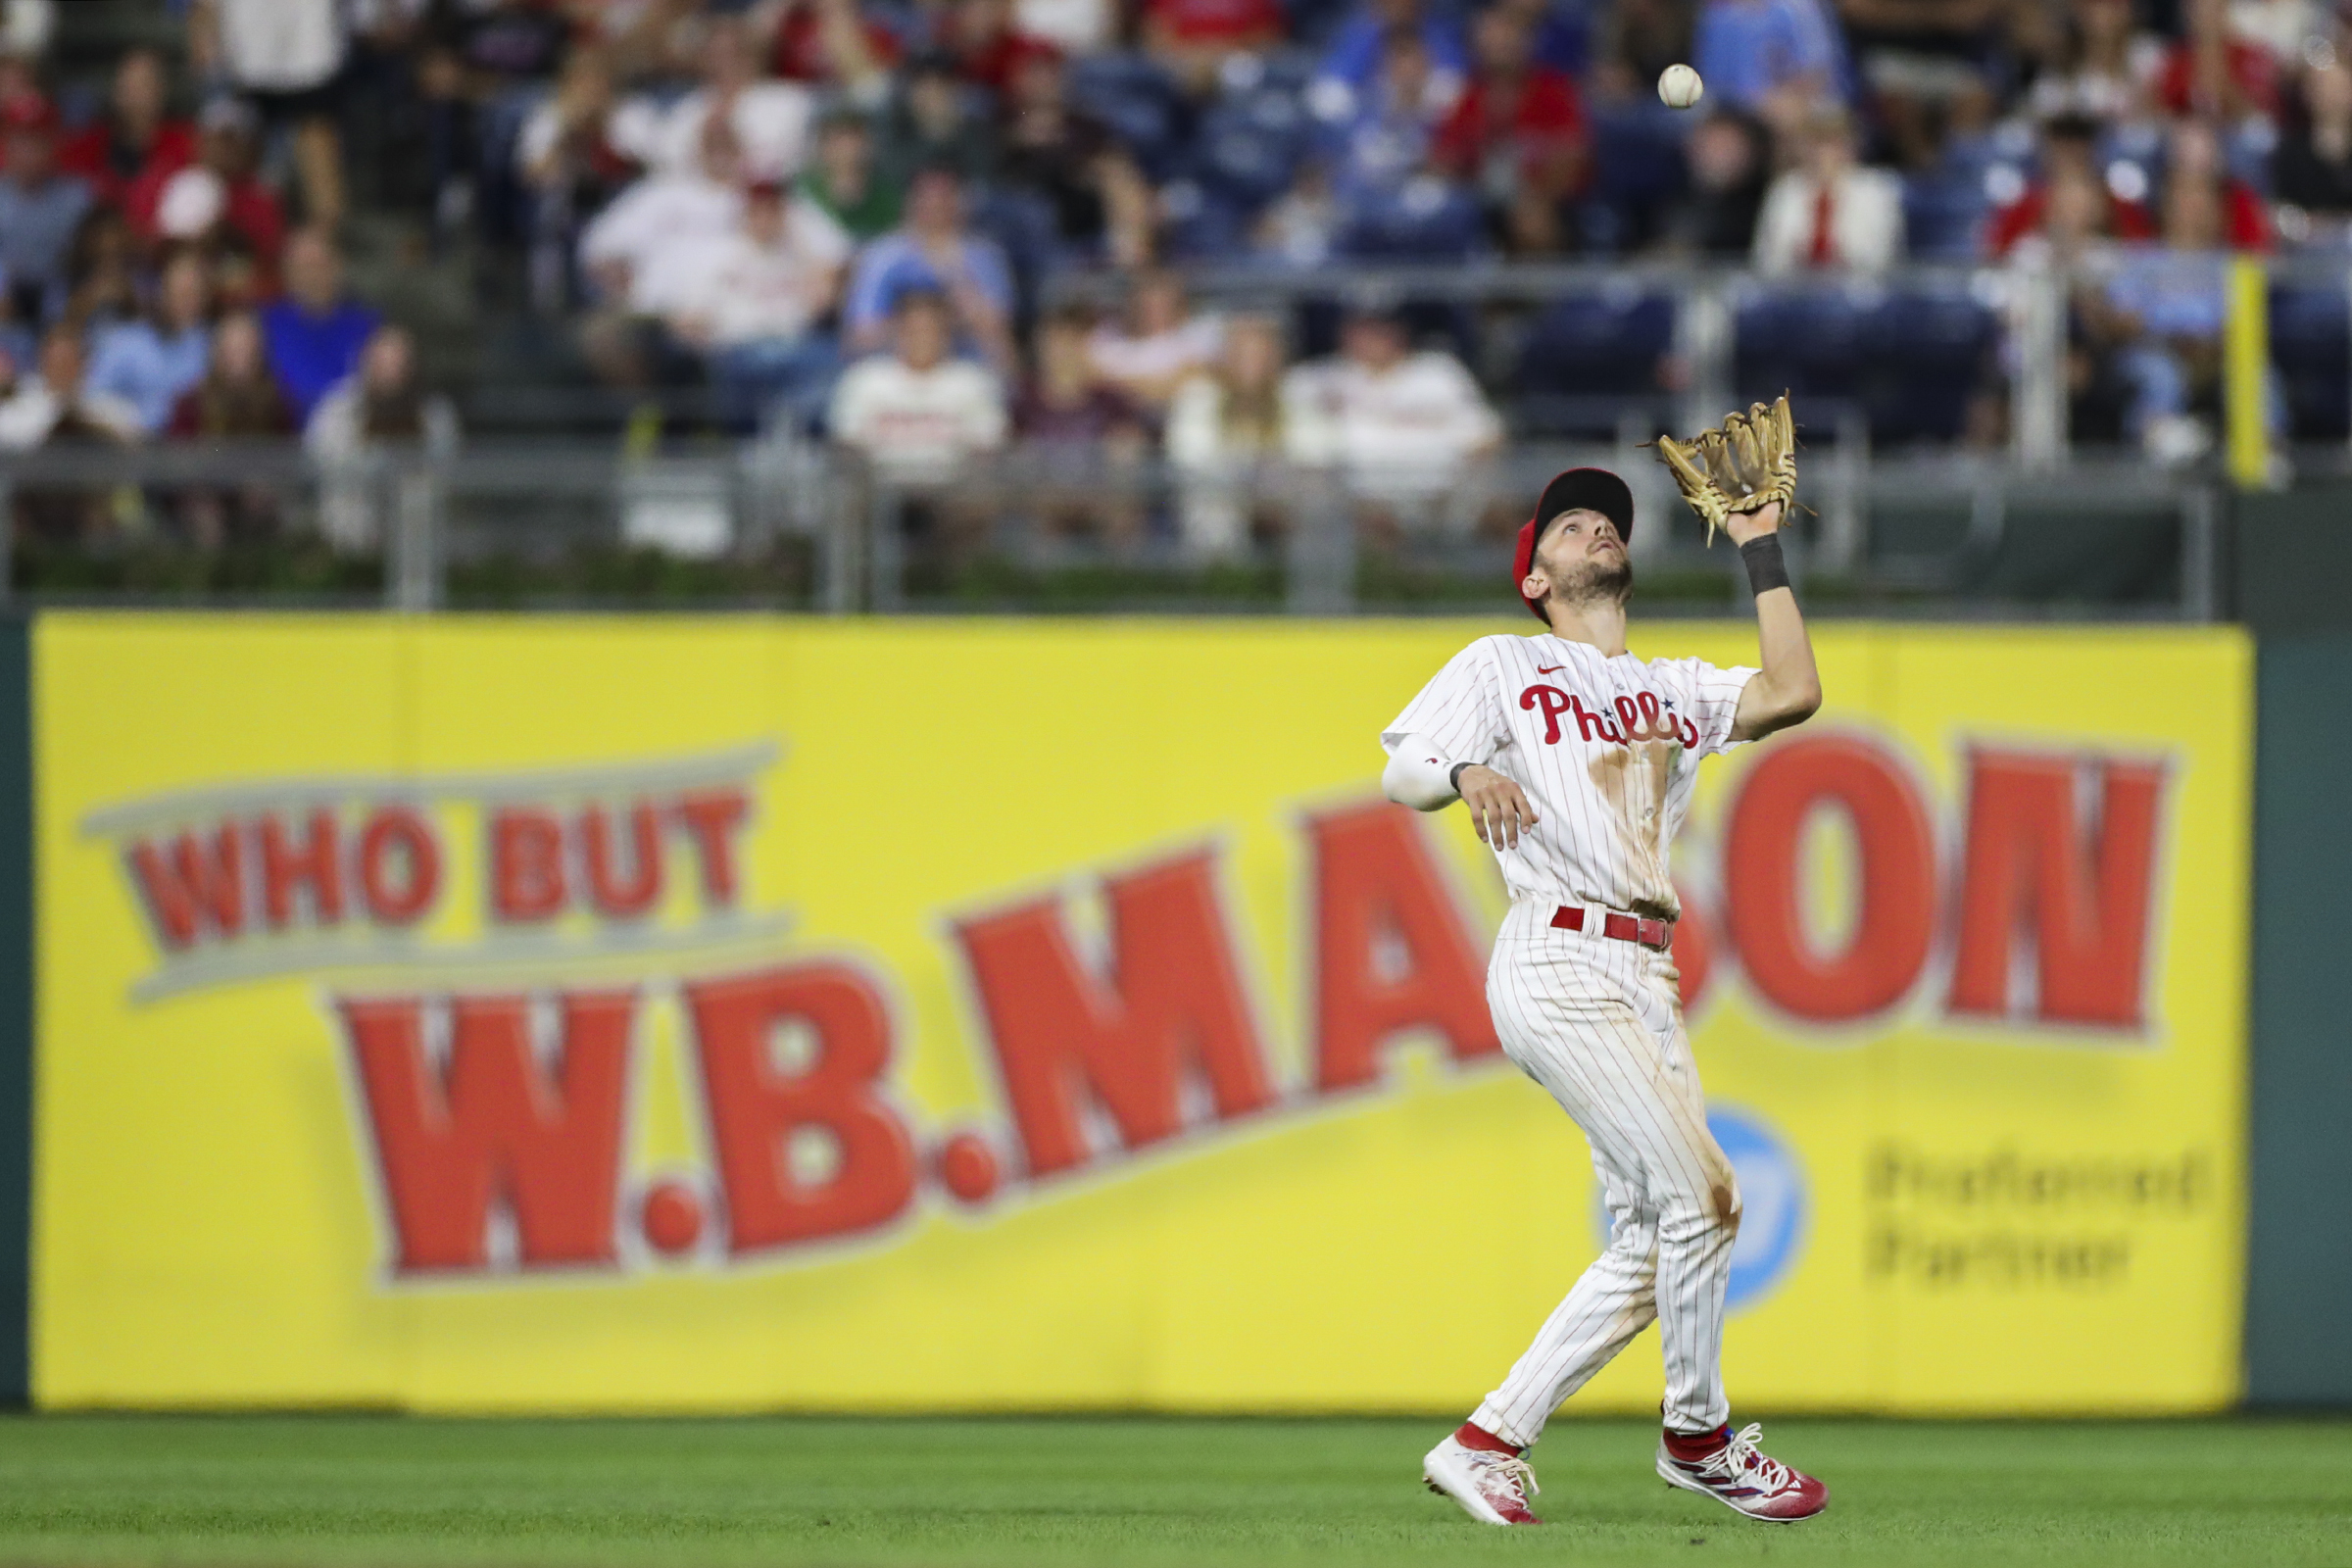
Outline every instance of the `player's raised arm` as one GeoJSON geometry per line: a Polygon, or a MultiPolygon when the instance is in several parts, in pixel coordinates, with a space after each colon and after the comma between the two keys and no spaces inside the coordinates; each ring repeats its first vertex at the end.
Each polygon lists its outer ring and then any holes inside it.
{"type": "Polygon", "coordinates": [[[1740,548],[1756,597],[1761,644],[1761,670],[1742,688],[1730,736],[1733,741],[1750,741],[1804,721],[1820,709],[1822,692],[1811,644],[1786,571],[1777,532],[1796,487],[1794,425],[1787,395],[1770,405],[1758,404],[1689,442],[1661,438],[1657,448],[1687,500],[1708,524],[1710,541],[1718,526],[1740,548]]]}
{"type": "Polygon", "coordinates": [[[1740,547],[1755,592],[1761,650],[1761,670],[1742,688],[1730,737],[1737,742],[1754,740],[1804,721],[1818,710],[1824,698],[1810,637],[1786,571],[1777,533],[1784,508],[1775,500],[1756,513],[1727,516],[1725,529],[1740,547]]]}

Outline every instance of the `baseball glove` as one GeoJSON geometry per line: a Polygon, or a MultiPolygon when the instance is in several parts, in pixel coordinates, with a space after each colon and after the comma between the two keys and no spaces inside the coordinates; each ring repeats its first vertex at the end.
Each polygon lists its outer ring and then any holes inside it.
{"type": "Polygon", "coordinates": [[[1657,446],[1687,501],[1708,523],[1708,543],[1730,515],[1754,512],[1778,500],[1786,511],[1792,505],[1796,479],[1793,421],[1787,394],[1768,406],[1758,402],[1745,414],[1733,413],[1718,429],[1708,430],[1687,443],[1660,436],[1657,446]]]}

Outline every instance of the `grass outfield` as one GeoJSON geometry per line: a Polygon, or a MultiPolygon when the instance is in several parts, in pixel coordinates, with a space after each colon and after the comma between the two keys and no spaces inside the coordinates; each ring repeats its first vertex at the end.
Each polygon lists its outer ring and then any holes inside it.
{"type": "Polygon", "coordinates": [[[455,1421],[360,1417],[34,1417],[0,1420],[0,1563],[463,1564],[796,1564],[1681,1563],[1767,1558],[1781,1564],[2352,1564],[2352,1422],[1960,1424],[1790,1420],[1768,1425],[1769,1448],[1820,1473],[1833,1488],[1830,1512],[1802,1526],[1760,1526],[1658,1482],[1649,1470],[1655,1429],[1636,1423],[1561,1421],[1537,1451],[1544,1530],[1481,1528],[1418,1486],[1418,1457],[1444,1424],[1400,1421],[1019,1420],[455,1421]]]}

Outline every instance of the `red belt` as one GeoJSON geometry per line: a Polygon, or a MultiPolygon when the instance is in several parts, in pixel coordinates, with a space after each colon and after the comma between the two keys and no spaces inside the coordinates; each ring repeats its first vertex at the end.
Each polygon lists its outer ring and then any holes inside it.
{"type": "MultiPolygon", "coordinates": [[[[1606,938],[1634,943],[1664,952],[1670,947],[1674,930],[1672,922],[1611,910],[1604,911],[1600,934],[1606,938]]],[[[1548,922],[1553,928],[1581,932],[1586,929],[1587,911],[1583,906],[1558,906],[1548,922]]]]}

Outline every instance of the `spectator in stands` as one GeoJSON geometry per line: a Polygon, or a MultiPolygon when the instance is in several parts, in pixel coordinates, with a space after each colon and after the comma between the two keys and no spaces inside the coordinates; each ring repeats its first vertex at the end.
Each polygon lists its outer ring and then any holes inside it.
{"type": "Polygon", "coordinates": [[[1418,0],[1360,0],[1332,37],[1319,64],[1309,102],[1321,119],[1343,123],[1355,118],[1358,98],[1383,74],[1393,36],[1400,31],[1417,35],[1423,45],[1433,96],[1448,106],[1457,94],[1470,65],[1464,39],[1451,18],[1418,0]]]}
{"type": "Polygon", "coordinates": [[[1078,56],[1099,53],[1112,44],[1120,9],[1110,0],[1015,0],[1014,23],[1019,31],[1054,45],[1066,55],[1078,56]]]}
{"type": "Polygon", "coordinates": [[[1166,420],[1165,451],[1180,476],[1179,530],[1187,555],[1213,560],[1240,554],[1253,532],[1270,532],[1279,516],[1272,508],[1250,505],[1251,480],[1261,466],[1280,459],[1287,448],[1283,394],[1287,352],[1281,324],[1271,317],[1247,315],[1229,321],[1217,361],[1191,373],[1177,390],[1166,420]]]}
{"type": "Polygon", "coordinates": [[[220,79],[257,103],[266,125],[291,127],[306,222],[331,231],[342,221],[345,206],[341,146],[334,115],[339,78],[349,46],[345,14],[339,0],[192,0],[189,36],[190,60],[200,77],[220,79]]]}
{"type": "Polygon", "coordinates": [[[1376,537],[1394,538],[1405,517],[1433,510],[1451,518],[1457,510],[1445,504],[1461,492],[1466,466],[1500,446],[1502,424],[1468,370],[1449,352],[1411,349],[1401,317],[1385,305],[1360,306],[1348,318],[1338,358],[1298,367],[1286,375],[1282,398],[1286,456],[1299,464],[1338,468],[1360,503],[1359,522],[1376,537]]]}
{"type": "Polygon", "coordinates": [[[1834,20],[1823,10],[1823,0],[1705,0],[1694,28],[1691,60],[1714,102],[1753,115],[1783,134],[1800,125],[1823,105],[1844,102],[1843,55],[1834,20]]]}
{"type": "Polygon", "coordinates": [[[85,439],[120,445],[136,442],[143,433],[137,409],[122,398],[97,390],[88,383],[83,335],[77,326],[63,322],[51,326],[41,340],[36,374],[20,378],[12,395],[0,407],[0,452],[30,450],[61,441],[85,439]]]}
{"type": "Polygon", "coordinates": [[[820,122],[814,158],[796,182],[796,194],[823,211],[855,240],[861,243],[879,236],[899,224],[903,204],[903,189],[881,172],[873,130],[867,117],[854,110],[835,109],[820,122]]]}
{"type": "Polygon", "coordinates": [[[612,125],[614,108],[610,59],[600,47],[575,47],[565,59],[555,92],[535,107],[516,140],[516,162],[526,192],[531,299],[540,310],[553,314],[576,302],[582,295],[571,263],[583,229],[640,175],[639,167],[613,143],[612,125]]]}
{"type": "Polygon", "coordinates": [[[74,236],[68,267],[70,285],[64,316],[82,327],[86,333],[137,318],[142,312],[142,291],[135,245],[121,212],[110,208],[96,208],[84,220],[74,236]]]}
{"type": "Polygon", "coordinates": [[[701,85],[672,104],[645,95],[629,98],[613,116],[610,128],[613,147],[657,175],[690,176],[704,160],[705,127],[713,119],[725,122],[734,135],[746,172],[757,178],[789,179],[805,163],[816,100],[808,88],[799,84],[760,79],[758,61],[746,23],[740,16],[719,15],[710,18],[703,47],[701,85]]]}
{"type": "Polygon", "coordinates": [[[974,101],[979,95],[959,77],[954,58],[938,51],[916,55],[904,74],[903,86],[886,119],[880,164],[888,177],[902,186],[910,183],[915,172],[926,168],[950,168],[965,180],[984,181],[994,172],[997,150],[996,128],[974,101]]]}
{"type": "Polygon", "coordinates": [[[1379,76],[1351,99],[1352,117],[1346,122],[1336,182],[1341,203],[1352,212],[1368,211],[1431,170],[1437,150],[1437,132],[1459,100],[1464,78],[1436,71],[1420,30],[1398,27],[1385,38],[1379,76]]]}
{"type": "Polygon", "coordinates": [[[1289,189],[1268,206],[1252,228],[1250,245],[1256,255],[1298,270],[1324,266],[1336,251],[1346,217],[1338,200],[1327,165],[1321,159],[1309,159],[1300,167],[1289,189]]]}
{"type": "Polygon", "coordinates": [[[1695,0],[1617,0],[1601,9],[1592,49],[1592,62],[1590,84],[1594,97],[1606,101],[1646,103],[1660,74],[1668,66],[1692,60],[1695,0]]]}
{"type": "MultiPolygon", "coordinates": [[[[2296,215],[2296,226],[2308,237],[2313,219],[2327,220],[2340,229],[2345,220],[2352,220],[2352,70],[2334,48],[2315,52],[2303,67],[2282,136],[2272,160],[2273,195],[2296,215]]],[[[2289,220],[2282,211],[2281,226],[2289,220]]]]}
{"type": "Polygon", "coordinates": [[[1165,67],[1191,96],[1201,99],[1211,91],[1230,59],[1255,56],[1276,46],[1287,32],[1287,20],[1276,0],[1148,0],[1143,10],[1142,36],[1147,50],[1165,67]]]}
{"type": "Polygon", "coordinates": [[[264,308],[262,319],[271,372],[291,403],[297,418],[306,420],[321,396],[355,368],[362,350],[381,322],[376,312],[345,294],[342,258],[329,234],[316,225],[297,232],[286,248],[286,297],[264,308]]]}
{"type": "Polygon", "coordinates": [[[1015,72],[1027,61],[1041,54],[1057,54],[1052,44],[1019,31],[1013,0],[956,0],[939,41],[955,60],[959,77],[968,84],[985,90],[1000,103],[1009,91],[1015,72]]]}
{"type": "Polygon", "coordinates": [[[2138,29],[2132,0],[2074,0],[2064,27],[2057,68],[2035,78],[2027,101],[2033,112],[2045,120],[2077,115],[2102,124],[2140,119],[2149,111],[2154,82],[2164,67],[2166,52],[2162,41],[2138,29]]]}
{"type": "Polygon", "coordinates": [[[816,328],[837,301],[843,269],[852,251],[851,241],[821,210],[803,200],[789,199],[781,186],[763,181],[749,189],[738,228],[672,251],[650,283],[653,298],[676,340],[705,355],[736,425],[753,425],[779,403],[796,422],[806,423],[821,407],[839,363],[833,343],[816,328]]]}
{"type": "Polygon", "coordinates": [[[1753,250],[1757,224],[1769,185],[1768,134],[1760,122],[1734,110],[1707,114],[1693,127],[1685,146],[1690,185],[1668,212],[1663,237],[1670,252],[1728,260],[1745,260],[1753,250]]]}
{"type": "Polygon", "coordinates": [[[260,318],[248,310],[223,316],[214,329],[210,359],[204,377],[177,401],[168,427],[172,438],[187,440],[252,440],[282,437],[296,430],[294,411],[271,372],[260,318]]]}
{"type": "Polygon", "coordinates": [[[1934,164],[1939,140],[1938,116],[1959,96],[1981,88],[1984,71],[1997,59],[2013,0],[1837,0],[1838,11],[1862,79],[1870,91],[1874,113],[1902,167],[1920,171],[1934,164]]]}
{"type": "Polygon", "coordinates": [[[375,548],[381,536],[373,488],[356,464],[368,453],[389,446],[451,450],[459,437],[457,416],[447,399],[428,395],[419,376],[413,340],[403,327],[383,325],[368,339],[356,368],[321,398],[304,428],[304,449],[329,472],[321,493],[320,530],[337,549],[356,552],[375,548]]]}
{"type": "MultiPolygon", "coordinates": [[[[2020,241],[2044,229],[2051,193],[2062,185],[2076,188],[2070,199],[2080,204],[2084,184],[2098,192],[2103,213],[2095,220],[2096,230],[2126,241],[2142,242],[2157,237],[2156,220],[2144,203],[2114,195],[2099,167],[2097,153],[2100,124],[2089,117],[2068,114],[2049,121],[2043,128],[2039,176],[2015,200],[1996,210],[1986,230],[1985,251],[1995,261],[2007,257],[2020,241]]],[[[2069,214],[2069,224],[2081,221],[2085,214],[2069,214]]]]}
{"type": "Polygon", "coordinates": [[[644,293],[664,246],[718,236],[735,228],[741,216],[743,170],[740,149],[730,121],[713,116],[703,125],[700,167],[682,173],[656,170],[620,193],[589,225],[580,240],[580,262],[608,309],[638,315],[659,315],[659,309],[644,293]]]}
{"type": "Polygon", "coordinates": [[[2269,121],[2277,109],[2278,63],[2267,49],[2232,34],[2230,0],[2182,0],[2182,33],[2166,58],[2155,84],[2155,100],[2172,115],[2216,121],[2232,126],[2248,120],[2269,121]]]}
{"type": "Polygon", "coordinates": [[[1010,330],[1014,300],[1011,271],[999,246],[965,228],[960,181],[953,170],[935,167],[919,172],[910,184],[903,226],[869,245],[858,259],[844,308],[844,331],[851,352],[871,353],[904,328],[895,323],[898,296],[912,288],[936,292],[948,305],[956,340],[1004,371],[1014,366],[1010,330]]]}
{"type": "Polygon", "coordinates": [[[141,47],[128,50],[116,66],[107,114],[65,142],[59,153],[59,168],[86,182],[104,205],[121,205],[133,187],[145,181],[158,181],[194,162],[198,151],[194,126],[167,115],[169,86],[163,58],[153,49],[141,47]]]}
{"type": "Polygon", "coordinates": [[[1889,172],[1858,165],[1852,124],[1840,109],[1818,109],[1805,126],[1802,161],[1776,178],[1765,201],[1755,237],[1754,266],[1767,275],[1786,276],[1804,270],[1883,271],[1900,258],[1903,235],[1902,192],[1899,180],[1889,172]]]}
{"type": "Polygon", "coordinates": [[[1149,182],[1102,122],[1067,103],[1062,62],[1053,53],[1036,53],[1014,65],[1006,104],[1000,180],[1008,188],[1032,191],[1050,205],[1056,237],[1063,245],[1083,254],[1105,253],[1114,266],[1131,267],[1149,261],[1155,220],[1155,202],[1149,182]]]}
{"type": "Polygon", "coordinates": [[[152,311],[145,318],[109,327],[97,334],[88,380],[91,391],[122,400],[135,408],[144,433],[163,434],[180,398],[203,377],[209,363],[211,334],[207,323],[211,301],[211,278],[204,257],[191,247],[174,251],[163,266],[152,311]]]}
{"type": "Polygon", "coordinates": [[[1144,514],[1132,480],[1151,445],[1143,415],[1125,397],[1097,379],[1089,355],[1089,322],[1084,314],[1064,311],[1048,316],[1037,332],[1035,368],[1015,405],[1013,422],[1023,447],[1043,469],[1044,484],[1030,498],[1042,525],[1052,533],[1097,535],[1113,544],[1132,544],[1143,532],[1144,514]],[[1105,492],[1101,482],[1106,467],[1113,479],[1129,479],[1105,492]]]}
{"type": "Polygon", "coordinates": [[[2202,120],[2182,120],[2172,124],[2166,147],[2166,181],[2168,196],[2175,183],[2184,182],[2192,186],[2210,185],[2217,191],[2222,219],[2221,243],[2233,251],[2266,252],[2273,242],[2269,206],[2260,193],[2230,172],[2219,128],[2202,120]]]}
{"type": "Polygon", "coordinates": [[[1085,347],[1095,375],[1155,419],[1167,407],[1179,386],[1214,363],[1220,351],[1223,328],[1219,318],[1195,314],[1180,274],[1155,270],[1139,275],[1129,289],[1123,318],[1095,328],[1085,347]]]}
{"type": "Polygon", "coordinates": [[[2212,146],[2212,133],[2191,124],[2176,132],[2161,202],[2162,246],[2124,252],[2104,292],[2105,318],[2097,326],[2118,348],[2116,361],[2132,392],[2127,431],[2157,462],[2185,463],[2203,456],[2213,444],[2211,417],[2219,411],[2221,344],[2227,314],[2227,249],[2231,247],[2229,188],[2212,146]]]}
{"type": "Polygon", "coordinates": [[[1510,252],[1543,256],[1565,249],[1574,219],[1567,202],[1582,182],[1586,153],[1584,113],[1573,81],[1561,71],[1535,62],[1532,30],[1520,13],[1499,2],[1479,17],[1473,28],[1474,69],[1466,89],[1438,133],[1435,155],[1440,166],[1479,189],[1496,232],[1510,252]]]}
{"type": "Polygon", "coordinates": [[[936,491],[962,472],[970,462],[1004,446],[1007,416],[997,379],[979,365],[951,357],[956,315],[948,299],[934,288],[910,287],[897,296],[894,309],[895,352],[866,359],[849,368],[836,389],[828,422],[834,441],[869,462],[877,477],[894,486],[934,492],[902,514],[901,526],[918,548],[923,566],[933,572],[968,551],[985,520],[936,491]]]}
{"type": "Polygon", "coordinates": [[[20,319],[40,321],[63,305],[68,281],[68,264],[76,231],[92,206],[92,192],[84,181],[60,172],[56,166],[56,123],[53,110],[44,102],[20,100],[9,108],[0,132],[5,138],[5,164],[0,166],[0,272],[11,292],[20,319]]]}
{"type": "Polygon", "coordinates": [[[228,251],[249,259],[254,296],[274,292],[285,240],[285,213],[274,190],[259,175],[258,121],[251,108],[238,100],[223,98],[207,105],[200,117],[199,162],[165,174],[152,170],[129,188],[124,208],[135,230],[149,243],[198,243],[216,252],[228,251]]]}
{"type": "Polygon", "coordinates": [[[836,89],[859,107],[878,108],[888,97],[891,71],[903,53],[898,38],[879,20],[861,17],[856,0],[780,0],[773,6],[755,8],[754,16],[767,10],[772,73],[783,80],[836,89]]]}

